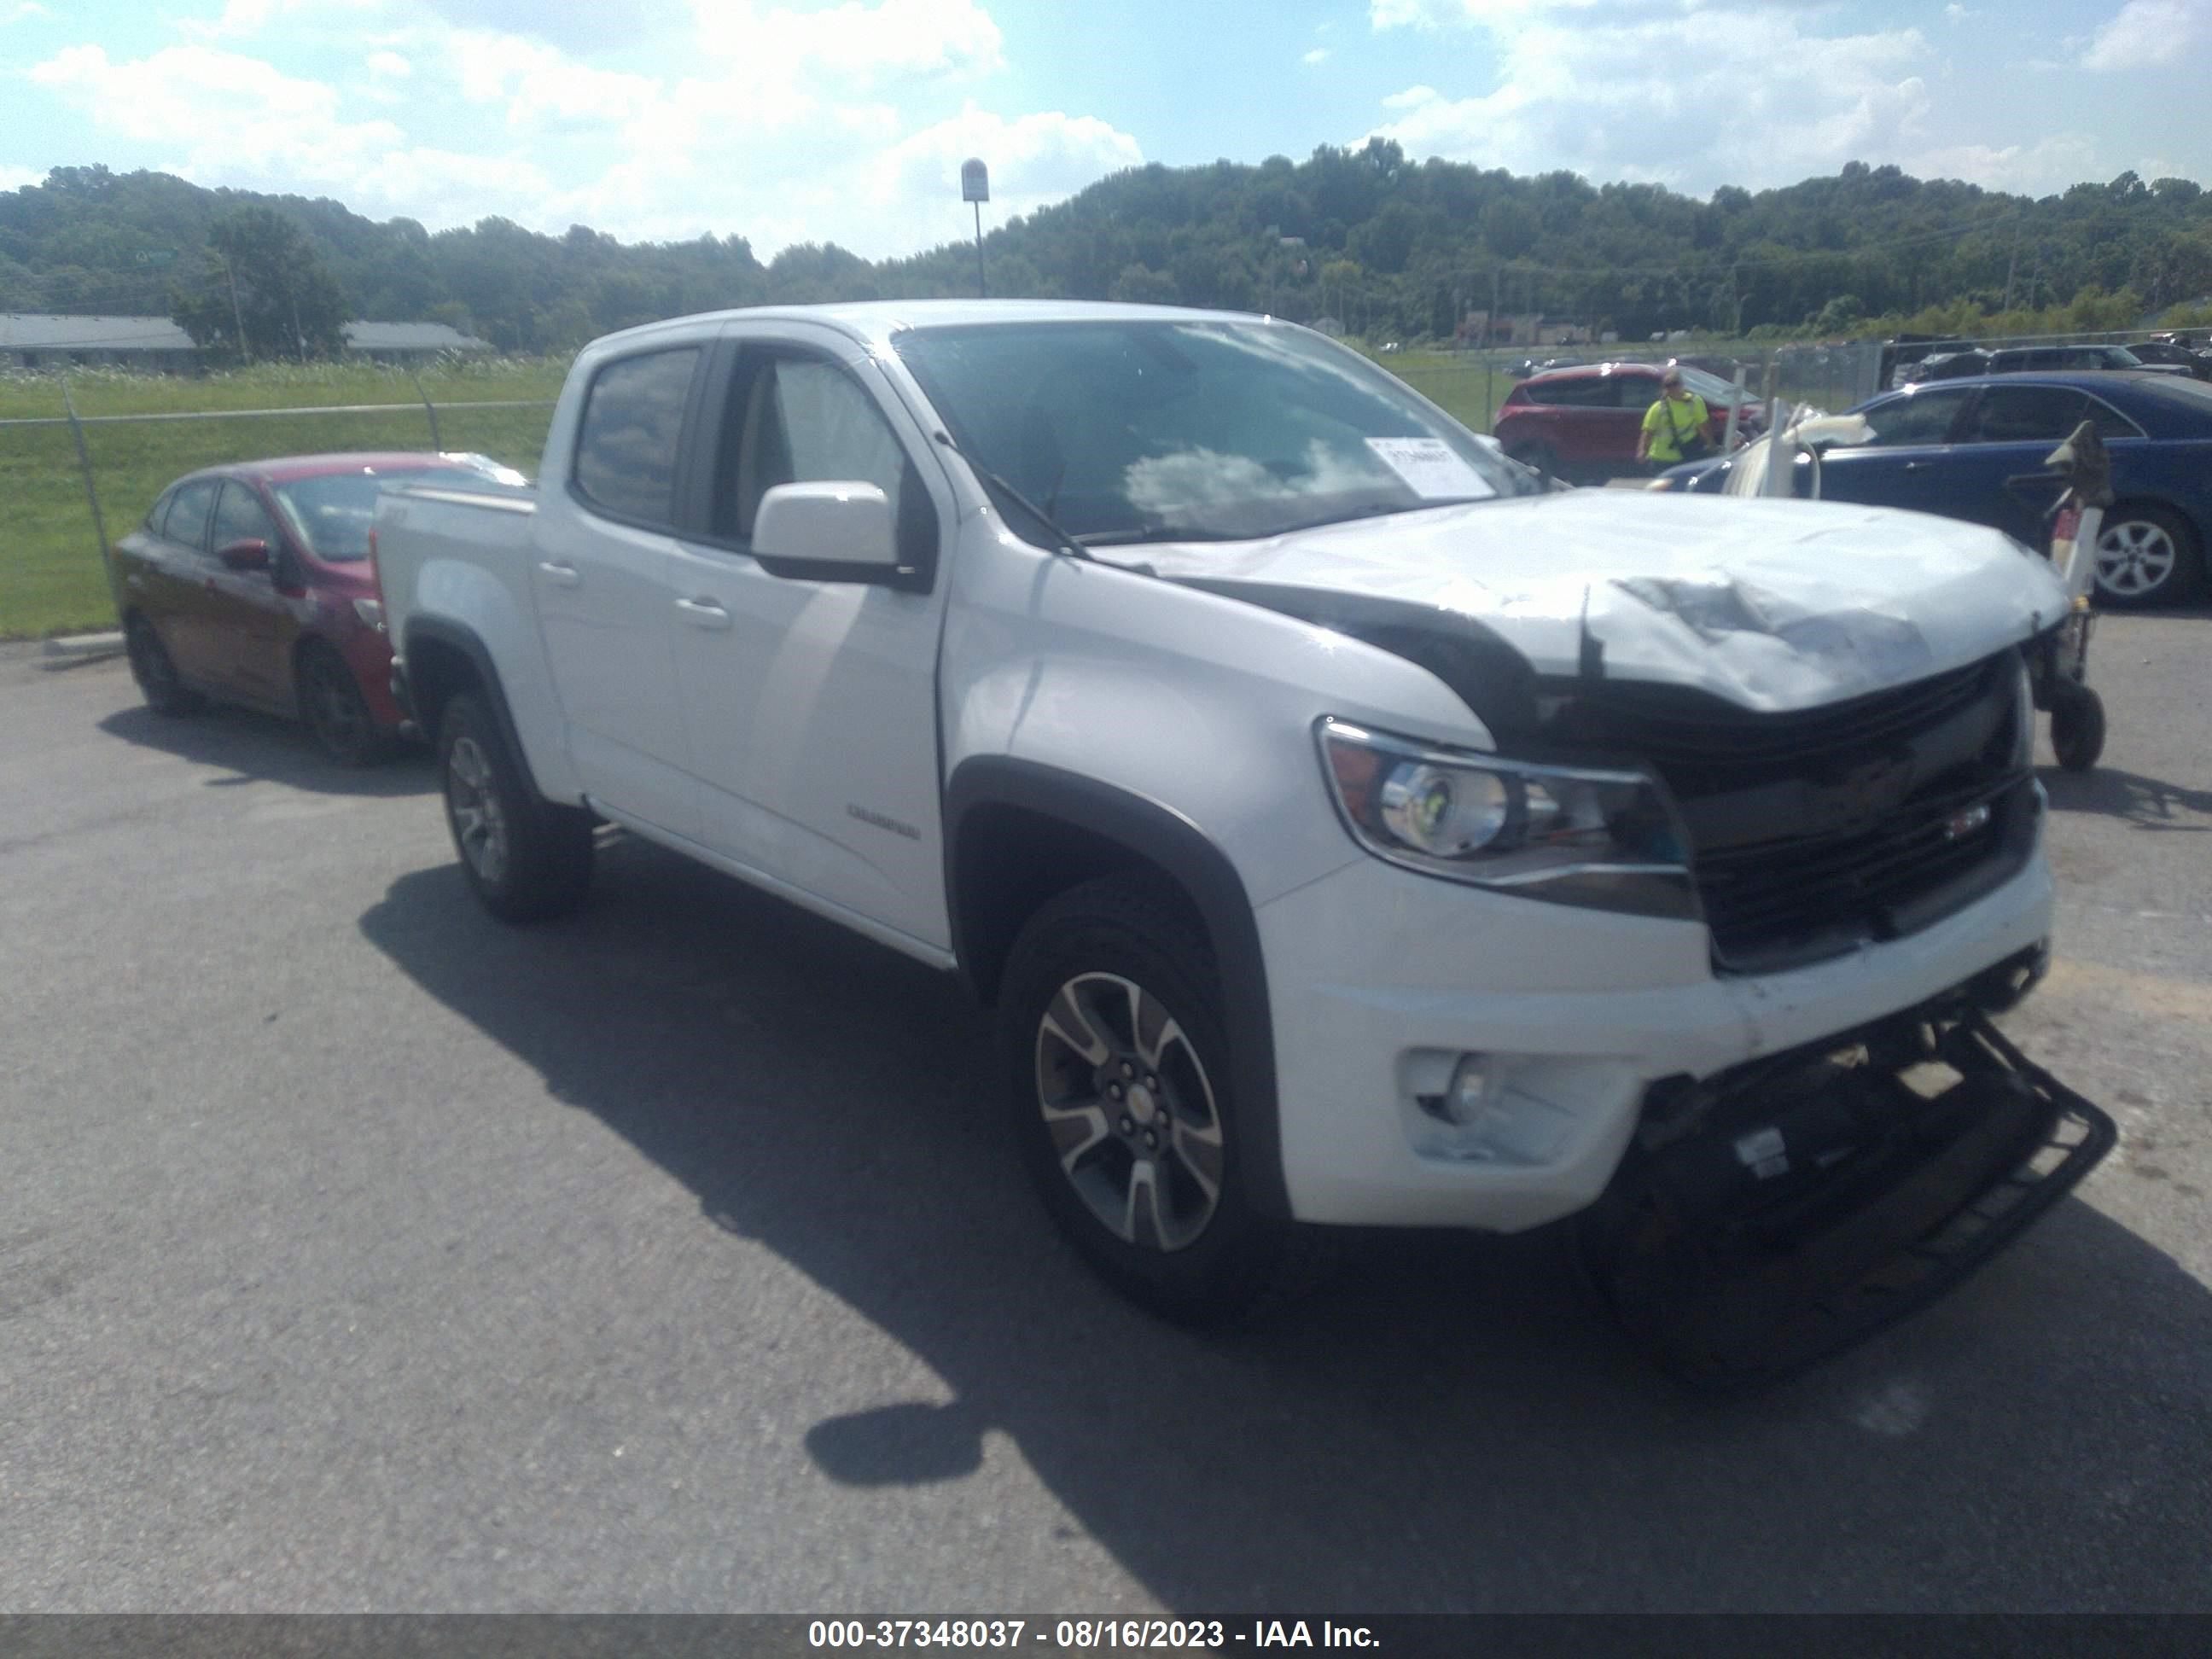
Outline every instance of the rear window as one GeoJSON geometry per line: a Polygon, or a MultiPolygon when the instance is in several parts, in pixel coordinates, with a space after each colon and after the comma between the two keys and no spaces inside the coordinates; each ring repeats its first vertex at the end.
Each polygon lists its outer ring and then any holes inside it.
{"type": "Polygon", "coordinates": [[[592,503],[620,518],[655,525],[672,523],[675,470],[684,413],[699,349],[689,346],[641,355],[613,362],[600,369],[591,386],[581,422],[573,474],[575,488],[592,503]]]}
{"type": "Polygon", "coordinates": [[[1522,389],[1528,401],[1546,406],[1613,409],[1621,406],[1621,380],[1615,376],[1583,375],[1552,380],[1524,382],[1522,389]]]}
{"type": "Polygon", "coordinates": [[[316,558],[325,562],[352,562],[366,559],[378,498],[386,489],[408,482],[434,478],[472,483],[477,475],[465,469],[426,466],[416,468],[387,467],[299,479],[273,487],[274,496],[295,538],[316,558]]]}

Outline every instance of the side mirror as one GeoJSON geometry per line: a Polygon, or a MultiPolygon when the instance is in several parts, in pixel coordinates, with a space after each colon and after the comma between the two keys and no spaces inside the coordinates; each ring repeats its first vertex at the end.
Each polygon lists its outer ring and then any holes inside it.
{"type": "Polygon", "coordinates": [[[270,550],[266,541],[258,538],[237,540],[219,549],[218,557],[227,568],[241,572],[264,571],[270,568],[271,562],[270,550]]]}
{"type": "Polygon", "coordinates": [[[863,578],[895,572],[899,565],[894,513],[882,488],[860,480],[781,484],[766,491],[757,511],[751,540],[752,555],[772,571],[778,563],[800,567],[784,574],[829,580],[863,578]]]}

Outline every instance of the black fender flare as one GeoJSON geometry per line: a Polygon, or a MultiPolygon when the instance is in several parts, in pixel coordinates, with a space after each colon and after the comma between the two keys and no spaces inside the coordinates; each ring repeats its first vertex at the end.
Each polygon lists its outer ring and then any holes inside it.
{"type": "Polygon", "coordinates": [[[418,642],[428,641],[458,651],[471,662],[503,740],[532,793],[544,798],[532,771],[490,651],[475,630],[463,624],[439,617],[416,617],[407,623],[399,677],[404,683],[399,700],[404,713],[422,727],[422,736],[435,748],[439,734],[421,720],[414,692],[417,682],[411,667],[418,642]]]}
{"type": "Polygon", "coordinates": [[[1288,1219],[1291,1211],[1282,1164],[1270,997],[1255,914],[1242,878],[1222,848],[1189,818],[1158,800],[1062,768],[1006,757],[975,757],[959,764],[947,784],[944,805],[944,855],[947,901],[956,958],[963,981],[984,1001],[991,1000],[1005,949],[990,942],[988,907],[974,891],[963,891],[960,853],[963,830],[981,808],[1011,807],[1064,824],[1158,869],[1187,895],[1206,933],[1218,972],[1241,1135],[1250,1150],[1251,1197],[1262,1212],[1288,1219]]]}

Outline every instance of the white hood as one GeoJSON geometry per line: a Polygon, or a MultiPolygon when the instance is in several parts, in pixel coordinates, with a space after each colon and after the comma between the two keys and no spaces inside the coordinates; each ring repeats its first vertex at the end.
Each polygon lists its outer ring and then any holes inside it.
{"type": "Polygon", "coordinates": [[[1101,558],[1148,564],[1162,576],[1339,592],[1462,614],[1497,635],[1545,677],[1577,674],[1584,631],[1601,644],[1606,677],[1693,686],[1757,711],[1815,707],[1964,665],[2057,623],[2067,597],[2050,564],[1994,529],[1900,510],[1782,499],[1747,501],[1622,490],[1586,489],[1357,520],[1247,544],[1175,544],[1097,550],[1101,558]]]}

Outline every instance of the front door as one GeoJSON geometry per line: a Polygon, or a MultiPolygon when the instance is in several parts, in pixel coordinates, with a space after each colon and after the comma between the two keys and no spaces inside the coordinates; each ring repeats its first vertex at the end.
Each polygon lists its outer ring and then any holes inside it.
{"type": "MultiPolygon", "coordinates": [[[[697,787],[690,775],[672,646],[676,618],[671,565],[675,505],[687,410],[705,350],[690,345],[644,352],[605,362],[596,371],[580,420],[568,500],[540,510],[528,558],[539,619],[578,775],[595,804],[683,838],[697,838],[697,787]]],[[[542,487],[558,491],[563,481],[549,477],[542,487]]]]}
{"type": "Polygon", "coordinates": [[[1954,499],[1948,468],[1954,427],[1972,394],[1968,387],[1916,391],[1862,411],[1874,432],[1869,443],[1834,447],[1822,452],[1819,485],[1822,499],[1942,513],[1954,499]]]}
{"type": "Polygon", "coordinates": [[[2143,441],[2139,428],[2099,399],[2074,386],[2032,383],[1988,386],[1967,418],[1954,463],[1956,472],[1956,514],[2002,530],[2039,551],[2048,545],[2048,513],[2065,486],[2063,478],[2045,467],[2045,459],[2087,418],[2109,447],[2116,469],[2143,441]]]}
{"type": "Polygon", "coordinates": [[[222,481],[217,477],[190,480],[176,489],[159,533],[158,551],[148,572],[143,608],[155,623],[179,673],[191,683],[212,690],[228,690],[212,617],[219,605],[215,584],[215,564],[209,541],[210,523],[222,481]]]}
{"type": "Polygon", "coordinates": [[[702,783],[706,843],[728,858],[930,946],[950,947],[944,893],[935,666],[947,580],[934,568],[954,521],[950,488],[926,438],[862,349],[832,332],[801,325],[732,325],[714,394],[720,425],[704,529],[679,540],[673,556],[682,600],[676,648],[691,757],[702,783]],[[917,574],[904,580],[826,580],[775,573],[752,556],[750,539],[761,495],[779,483],[849,480],[881,486],[897,510],[902,558],[917,574]]]}

